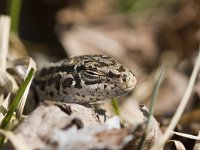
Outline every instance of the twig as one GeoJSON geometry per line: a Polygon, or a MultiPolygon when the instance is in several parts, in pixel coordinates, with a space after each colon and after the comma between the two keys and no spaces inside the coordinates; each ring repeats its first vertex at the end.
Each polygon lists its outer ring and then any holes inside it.
{"type": "Polygon", "coordinates": [[[161,148],[172,135],[172,132],[170,131],[173,131],[177,124],[180,119],[181,116],[185,108],[190,96],[196,79],[200,65],[200,46],[199,49],[199,53],[193,70],[192,74],[190,78],[189,83],[187,87],[186,91],[178,107],[175,114],[172,119],[169,125],[159,143],[152,148],[154,150],[154,149],[156,150],[161,149],[161,148]]]}
{"type": "Polygon", "coordinates": [[[172,131],[173,134],[176,135],[187,138],[200,141],[200,137],[199,136],[195,136],[190,134],[183,133],[172,131]]]}

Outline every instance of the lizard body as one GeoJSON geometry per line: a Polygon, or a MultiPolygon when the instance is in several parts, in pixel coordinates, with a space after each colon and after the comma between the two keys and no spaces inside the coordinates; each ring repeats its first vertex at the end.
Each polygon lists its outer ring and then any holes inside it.
{"type": "Polygon", "coordinates": [[[36,77],[35,84],[36,82],[36,91],[40,101],[47,99],[50,100],[55,100],[67,102],[82,103],[94,102],[112,98],[120,96],[128,93],[134,88],[137,81],[133,73],[129,69],[125,67],[121,64],[115,59],[109,56],[99,55],[82,55],[59,61],[60,62],[50,64],[46,67],[40,70],[36,77]]]}

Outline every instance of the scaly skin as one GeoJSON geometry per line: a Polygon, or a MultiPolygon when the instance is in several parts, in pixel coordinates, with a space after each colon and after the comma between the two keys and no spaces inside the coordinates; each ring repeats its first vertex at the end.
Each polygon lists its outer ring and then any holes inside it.
{"type": "Polygon", "coordinates": [[[100,55],[82,55],[84,56],[79,56],[59,61],[60,62],[50,64],[49,66],[42,69],[40,71],[36,77],[35,84],[36,82],[36,91],[40,101],[47,100],[61,101],[75,103],[87,103],[94,102],[120,96],[128,93],[134,88],[137,81],[133,73],[128,69],[122,65],[113,58],[108,56],[100,55]]]}

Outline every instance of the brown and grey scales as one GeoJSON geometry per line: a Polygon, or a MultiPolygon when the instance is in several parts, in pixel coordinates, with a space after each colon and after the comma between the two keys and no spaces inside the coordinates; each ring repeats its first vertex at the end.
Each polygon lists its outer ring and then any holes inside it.
{"type": "Polygon", "coordinates": [[[40,70],[37,75],[35,81],[36,85],[36,91],[40,101],[47,100],[61,101],[79,103],[85,103],[98,101],[120,96],[125,94],[131,91],[134,87],[137,81],[133,73],[129,69],[125,67],[113,58],[108,56],[100,55],[82,55],[84,56],[79,56],[59,61],[60,62],[53,63],[46,67],[40,70]]]}

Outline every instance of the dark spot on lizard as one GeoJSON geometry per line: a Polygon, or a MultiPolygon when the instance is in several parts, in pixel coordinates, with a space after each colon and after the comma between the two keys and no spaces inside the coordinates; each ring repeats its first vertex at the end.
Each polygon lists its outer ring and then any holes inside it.
{"type": "Polygon", "coordinates": [[[86,81],[84,82],[86,86],[87,85],[91,85],[99,83],[101,83],[100,79],[99,81],[86,81]]]}
{"type": "Polygon", "coordinates": [[[73,83],[73,79],[71,78],[67,78],[63,81],[62,86],[64,90],[66,87],[71,87],[72,83],[73,83]]]}
{"type": "Polygon", "coordinates": [[[99,70],[95,67],[92,69],[96,71],[99,70]]]}
{"type": "Polygon", "coordinates": [[[101,64],[101,66],[108,66],[110,65],[104,62],[100,62],[101,64]]]}
{"type": "Polygon", "coordinates": [[[122,80],[125,82],[130,78],[125,74],[122,76],[122,80]]]}
{"type": "Polygon", "coordinates": [[[105,80],[108,82],[110,82],[110,79],[105,80]]]}
{"type": "Polygon", "coordinates": [[[79,84],[75,84],[74,87],[80,89],[83,87],[79,84]]]}
{"type": "Polygon", "coordinates": [[[116,78],[120,78],[120,74],[116,74],[115,76],[116,78]]]}
{"type": "Polygon", "coordinates": [[[55,84],[56,82],[55,87],[58,92],[60,89],[60,80],[62,77],[59,73],[55,78],[55,84]]]}
{"type": "Polygon", "coordinates": [[[35,83],[39,85],[41,91],[44,91],[46,86],[46,81],[42,80],[40,81],[34,80],[37,82],[35,83]]]}
{"type": "Polygon", "coordinates": [[[52,91],[50,91],[49,94],[51,97],[54,97],[54,92],[52,91]]]}
{"type": "Polygon", "coordinates": [[[108,88],[107,87],[107,85],[104,85],[104,89],[108,88]]]}
{"type": "Polygon", "coordinates": [[[85,98],[85,95],[82,95],[83,98],[85,98]]]}
{"type": "Polygon", "coordinates": [[[116,61],[115,60],[111,60],[112,64],[110,65],[115,65],[116,63],[116,61]]]}
{"type": "Polygon", "coordinates": [[[77,92],[76,95],[80,96],[79,92],[78,94],[77,92]]]}
{"type": "Polygon", "coordinates": [[[112,72],[110,70],[107,75],[108,75],[108,77],[112,78],[116,75],[112,72]]]}
{"type": "Polygon", "coordinates": [[[74,76],[75,83],[74,87],[80,89],[82,88],[81,84],[81,80],[79,76],[77,75],[74,76]]]}
{"type": "Polygon", "coordinates": [[[60,66],[58,70],[58,71],[70,73],[70,72],[74,72],[75,71],[74,68],[76,66],[72,65],[70,66],[66,66],[62,65],[64,66],[60,66]]]}
{"type": "Polygon", "coordinates": [[[45,68],[44,68],[40,71],[39,75],[40,77],[44,77],[47,73],[48,70],[45,68]]]}
{"type": "Polygon", "coordinates": [[[119,72],[125,72],[125,70],[123,66],[120,66],[119,68],[119,72]]]}
{"type": "Polygon", "coordinates": [[[136,75],[131,71],[130,71],[133,75],[134,76],[136,75]]]}
{"type": "Polygon", "coordinates": [[[53,84],[54,80],[55,79],[51,76],[52,77],[49,77],[47,82],[49,86],[50,85],[53,84]]]}
{"type": "Polygon", "coordinates": [[[55,71],[56,73],[56,67],[50,67],[48,70],[48,75],[52,75],[55,71]]]}
{"type": "Polygon", "coordinates": [[[66,95],[70,94],[66,91],[64,90],[63,90],[63,93],[66,95]]]}
{"type": "Polygon", "coordinates": [[[79,72],[86,69],[84,65],[81,65],[76,67],[76,71],[79,72]]]}

